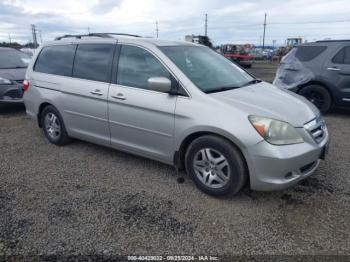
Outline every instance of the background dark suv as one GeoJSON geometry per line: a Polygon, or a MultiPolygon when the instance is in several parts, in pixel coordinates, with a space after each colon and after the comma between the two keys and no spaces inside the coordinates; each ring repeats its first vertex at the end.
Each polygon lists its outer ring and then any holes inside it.
{"type": "Polygon", "coordinates": [[[0,47],[0,106],[7,104],[19,103],[23,103],[22,96],[23,96],[22,85],[24,79],[27,66],[31,59],[28,55],[20,51],[10,48],[0,47]]]}
{"type": "Polygon", "coordinates": [[[274,81],[274,85],[291,90],[305,97],[317,106],[322,113],[327,113],[333,105],[342,106],[350,106],[350,40],[330,40],[328,41],[321,41],[304,44],[294,49],[284,57],[279,67],[274,81]]]}

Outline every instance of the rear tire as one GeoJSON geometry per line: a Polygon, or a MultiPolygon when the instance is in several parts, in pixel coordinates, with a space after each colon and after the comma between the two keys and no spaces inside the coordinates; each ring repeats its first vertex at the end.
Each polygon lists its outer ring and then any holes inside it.
{"type": "Polygon", "coordinates": [[[41,118],[40,118],[42,129],[46,138],[47,138],[50,143],[60,146],[64,145],[71,141],[66,131],[66,129],[62,118],[60,114],[56,108],[50,105],[44,108],[41,114],[41,118]]]}
{"type": "Polygon", "coordinates": [[[187,150],[185,158],[186,168],[188,174],[194,181],[197,187],[204,192],[210,195],[219,196],[230,194],[234,195],[239,192],[246,182],[247,176],[247,172],[245,162],[241,154],[237,148],[228,141],[219,137],[211,135],[206,135],[196,139],[192,142],[187,150]]]}
{"type": "Polygon", "coordinates": [[[310,85],[303,88],[299,91],[299,94],[303,96],[311,102],[319,109],[322,114],[326,114],[331,108],[332,104],[332,98],[330,94],[327,89],[320,85],[310,85]]]}

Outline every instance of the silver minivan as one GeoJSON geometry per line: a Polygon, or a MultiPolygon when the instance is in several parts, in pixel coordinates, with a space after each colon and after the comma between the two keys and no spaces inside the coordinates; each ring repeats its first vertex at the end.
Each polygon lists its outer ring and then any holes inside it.
{"type": "Polygon", "coordinates": [[[201,190],[212,195],[236,194],[247,182],[252,190],[280,190],[290,186],[312,174],[326,154],[328,145],[328,133],[324,120],[315,106],[299,95],[283,90],[257,79],[219,54],[206,47],[186,42],[175,42],[132,36],[105,34],[84,35],[61,37],[38,48],[27,71],[23,87],[26,112],[37,121],[47,139],[53,144],[62,145],[75,138],[110,147],[156,160],[185,170],[201,190]]]}

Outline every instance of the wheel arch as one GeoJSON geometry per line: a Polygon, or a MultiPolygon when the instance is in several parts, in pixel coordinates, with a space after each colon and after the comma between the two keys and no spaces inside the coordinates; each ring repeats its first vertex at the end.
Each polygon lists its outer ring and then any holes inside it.
{"type": "Polygon", "coordinates": [[[174,164],[177,168],[182,170],[185,169],[185,156],[188,148],[193,141],[198,138],[206,135],[210,135],[214,136],[219,137],[227,141],[233,146],[237,149],[240,154],[241,155],[245,165],[249,184],[249,179],[250,175],[247,158],[244,152],[245,152],[242,144],[240,144],[238,140],[229,135],[226,135],[220,132],[217,132],[212,130],[208,131],[196,131],[189,134],[182,139],[181,143],[174,155],[174,164]]]}
{"type": "Polygon", "coordinates": [[[297,93],[299,94],[302,89],[308,86],[313,85],[318,85],[323,87],[327,90],[330,95],[332,100],[332,104],[334,103],[335,99],[334,95],[331,88],[328,85],[321,81],[315,80],[311,80],[313,81],[310,81],[306,83],[299,86],[298,89],[297,93]]]}
{"type": "Polygon", "coordinates": [[[48,102],[44,102],[40,104],[38,111],[37,118],[38,125],[41,129],[42,127],[41,123],[40,119],[41,121],[41,117],[42,111],[43,111],[45,107],[49,106],[53,106],[55,107],[54,105],[48,102]]]}

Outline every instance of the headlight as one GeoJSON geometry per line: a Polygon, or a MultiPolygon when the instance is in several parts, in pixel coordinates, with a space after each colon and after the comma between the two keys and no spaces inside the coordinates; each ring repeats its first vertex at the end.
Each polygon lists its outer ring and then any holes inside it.
{"type": "Polygon", "coordinates": [[[249,116],[249,120],[259,134],[268,142],[275,145],[282,145],[295,144],[304,142],[303,138],[298,133],[293,126],[286,122],[276,120],[268,118],[256,116],[249,116]]]}
{"type": "Polygon", "coordinates": [[[12,82],[10,80],[0,77],[0,85],[3,85],[12,84],[12,82]]]}

